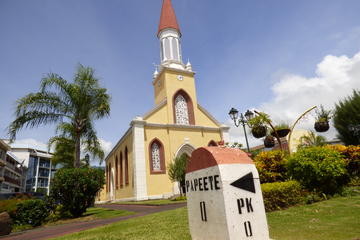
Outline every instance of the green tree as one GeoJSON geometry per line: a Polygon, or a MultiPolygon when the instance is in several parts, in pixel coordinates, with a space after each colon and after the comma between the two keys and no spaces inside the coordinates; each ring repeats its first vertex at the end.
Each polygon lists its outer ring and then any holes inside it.
{"type": "MultiPolygon", "coordinates": [[[[73,128],[71,124],[67,123],[63,123],[58,125],[57,132],[61,132],[61,134],[50,139],[48,144],[49,150],[55,144],[55,149],[54,154],[52,158],[52,162],[56,165],[60,163],[66,168],[73,167],[75,152],[75,136],[73,128]]],[[[90,153],[94,158],[98,158],[101,162],[105,155],[96,136],[97,135],[93,135],[91,141],[87,141],[89,140],[84,138],[81,144],[83,148],[84,152],[90,153]]],[[[89,159],[81,159],[81,165],[89,165],[89,159]]],[[[89,158],[88,154],[84,155],[89,158]]]]}
{"type": "Polygon", "coordinates": [[[299,142],[300,140],[299,148],[314,146],[324,146],[326,143],[326,138],[323,136],[317,135],[312,131],[310,131],[309,134],[306,134],[300,137],[299,142]]]}
{"type": "Polygon", "coordinates": [[[99,143],[93,122],[110,115],[110,97],[107,93],[106,89],[99,86],[98,80],[94,75],[94,69],[79,64],[73,82],[68,82],[57,74],[49,73],[42,79],[41,84],[40,91],[35,93],[31,93],[18,100],[15,113],[16,119],[9,125],[9,132],[11,140],[14,140],[18,131],[24,127],[28,127],[32,128],[44,125],[57,123],[62,133],[71,137],[74,141],[75,156],[74,167],[81,167],[81,162],[80,155],[82,141],[91,153],[99,147],[99,143]]]}
{"type": "Polygon", "coordinates": [[[337,104],[336,105],[334,117],[334,125],[338,132],[339,139],[347,145],[360,145],[360,132],[355,129],[351,127],[355,126],[360,127],[360,91],[354,90],[352,95],[337,104]]]}
{"type": "Polygon", "coordinates": [[[169,177],[172,182],[179,182],[179,186],[180,194],[185,193],[185,182],[186,168],[187,162],[189,157],[185,154],[184,154],[179,157],[176,157],[168,166],[168,173],[169,177]]]}

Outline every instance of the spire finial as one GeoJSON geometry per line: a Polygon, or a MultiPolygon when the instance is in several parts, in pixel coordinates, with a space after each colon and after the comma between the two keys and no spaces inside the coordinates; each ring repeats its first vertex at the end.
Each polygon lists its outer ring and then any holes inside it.
{"type": "Polygon", "coordinates": [[[163,0],[163,3],[161,13],[160,21],[157,35],[159,36],[160,32],[165,29],[170,28],[177,30],[181,36],[180,30],[176,17],[175,12],[172,5],[171,0],[163,0]]]}

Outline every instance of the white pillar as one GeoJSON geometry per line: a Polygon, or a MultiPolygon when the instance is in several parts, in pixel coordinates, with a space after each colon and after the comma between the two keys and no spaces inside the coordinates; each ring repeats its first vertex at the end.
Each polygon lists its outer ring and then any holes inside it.
{"type": "Polygon", "coordinates": [[[148,200],[147,189],[146,168],[145,147],[144,138],[145,140],[144,133],[144,129],[145,121],[139,117],[134,119],[131,123],[132,127],[133,141],[133,155],[134,185],[134,196],[135,200],[148,200]]]}
{"type": "Polygon", "coordinates": [[[39,172],[40,158],[41,157],[37,157],[37,167],[35,181],[35,190],[34,190],[36,193],[38,184],[39,172]]]}
{"type": "Polygon", "coordinates": [[[224,143],[230,142],[229,131],[230,127],[227,127],[229,126],[223,124],[222,126],[221,124],[220,130],[221,128],[222,141],[223,139],[224,143]]]}
{"type": "Polygon", "coordinates": [[[51,181],[52,167],[51,160],[49,160],[50,164],[49,175],[48,180],[47,193],[49,196],[50,192],[50,185],[51,181]]]}

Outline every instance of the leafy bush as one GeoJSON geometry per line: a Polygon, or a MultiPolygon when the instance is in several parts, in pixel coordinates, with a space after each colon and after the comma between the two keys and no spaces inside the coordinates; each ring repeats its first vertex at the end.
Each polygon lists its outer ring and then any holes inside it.
{"type": "Polygon", "coordinates": [[[78,217],[82,215],[86,210],[89,207],[93,204],[96,195],[99,190],[101,190],[105,182],[104,172],[100,169],[86,168],[76,168],[74,169],[61,169],[57,171],[53,180],[51,190],[51,196],[58,201],[64,206],[64,210],[70,212],[73,217],[78,217]]]}
{"type": "Polygon", "coordinates": [[[284,181],[286,178],[286,171],[287,173],[286,166],[285,154],[283,151],[277,150],[276,151],[272,151],[264,152],[259,153],[254,159],[255,164],[259,173],[261,183],[268,183],[280,181],[284,181]]]}
{"type": "Polygon", "coordinates": [[[289,181],[285,182],[267,183],[261,185],[264,201],[265,209],[268,213],[270,211],[279,210],[294,205],[303,201],[303,197],[304,193],[300,183],[296,181],[289,181]]]}
{"type": "Polygon", "coordinates": [[[358,177],[359,179],[360,173],[360,146],[356,146],[350,145],[351,146],[335,145],[326,145],[327,148],[335,150],[341,153],[346,159],[346,167],[349,174],[352,178],[352,182],[359,182],[358,177]]]}
{"type": "Polygon", "coordinates": [[[288,173],[293,179],[297,180],[310,191],[319,191],[326,194],[333,194],[340,191],[344,185],[348,182],[349,178],[347,173],[346,162],[340,153],[332,149],[320,147],[311,147],[302,149],[288,157],[288,173]]]}
{"type": "Polygon", "coordinates": [[[16,214],[17,208],[17,204],[29,199],[30,199],[30,197],[26,195],[20,195],[16,197],[11,199],[5,200],[0,201],[0,213],[7,211],[10,216],[10,217],[14,218],[16,214]]]}
{"type": "Polygon", "coordinates": [[[40,226],[50,214],[50,209],[48,209],[46,204],[44,200],[38,199],[29,199],[31,200],[26,200],[17,204],[17,208],[16,215],[14,219],[14,222],[19,225],[30,225],[34,227],[36,226],[40,226]]]}

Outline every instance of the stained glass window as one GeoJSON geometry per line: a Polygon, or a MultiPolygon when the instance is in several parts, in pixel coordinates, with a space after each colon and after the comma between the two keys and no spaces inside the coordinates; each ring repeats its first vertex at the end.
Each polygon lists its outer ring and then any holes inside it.
{"type": "Polygon", "coordinates": [[[152,147],[152,166],[154,171],[160,171],[161,169],[161,164],[160,149],[159,145],[157,143],[153,143],[151,149],[152,147]]]}
{"type": "Polygon", "coordinates": [[[189,125],[189,118],[187,102],[186,100],[183,96],[179,94],[176,98],[175,101],[175,110],[176,120],[176,124],[189,125]]]}

